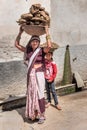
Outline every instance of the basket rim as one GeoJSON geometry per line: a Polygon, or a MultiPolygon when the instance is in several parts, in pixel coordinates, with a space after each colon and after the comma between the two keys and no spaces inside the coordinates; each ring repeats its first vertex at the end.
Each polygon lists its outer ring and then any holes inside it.
{"type": "Polygon", "coordinates": [[[22,26],[24,30],[27,34],[34,35],[39,35],[37,36],[44,35],[46,33],[45,30],[45,26],[39,25],[24,25],[22,26]]]}

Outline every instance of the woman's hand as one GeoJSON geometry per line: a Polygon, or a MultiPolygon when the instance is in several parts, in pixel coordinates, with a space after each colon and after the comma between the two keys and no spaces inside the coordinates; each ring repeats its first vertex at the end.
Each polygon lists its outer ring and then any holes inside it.
{"type": "Polygon", "coordinates": [[[24,63],[28,68],[28,61],[26,60],[25,59],[24,63]]]}
{"type": "Polygon", "coordinates": [[[21,37],[21,33],[22,34],[24,30],[23,30],[22,26],[20,26],[18,35],[17,36],[16,41],[20,41],[21,37]]]}

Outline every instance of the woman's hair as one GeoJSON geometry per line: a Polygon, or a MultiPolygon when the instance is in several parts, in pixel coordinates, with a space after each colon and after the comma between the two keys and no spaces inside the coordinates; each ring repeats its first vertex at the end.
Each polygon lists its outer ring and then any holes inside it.
{"type": "Polygon", "coordinates": [[[26,46],[26,53],[30,52],[31,50],[32,52],[32,46],[31,48],[30,39],[26,46]]]}

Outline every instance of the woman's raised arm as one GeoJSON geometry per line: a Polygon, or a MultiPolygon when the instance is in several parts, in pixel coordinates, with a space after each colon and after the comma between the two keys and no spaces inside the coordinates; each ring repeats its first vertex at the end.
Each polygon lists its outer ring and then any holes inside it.
{"type": "Polygon", "coordinates": [[[47,53],[51,48],[51,40],[49,32],[49,30],[48,26],[45,26],[46,35],[46,39],[47,47],[44,48],[44,52],[47,53]]]}
{"type": "Polygon", "coordinates": [[[20,42],[21,36],[24,30],[22,29],[22,25],[19,30],[19,32],[16,38],[15,42],[15,46],[20,50],[23,52],[25,52],[25,48],[26,49],[24,46],[20,45],[20,42]]]}

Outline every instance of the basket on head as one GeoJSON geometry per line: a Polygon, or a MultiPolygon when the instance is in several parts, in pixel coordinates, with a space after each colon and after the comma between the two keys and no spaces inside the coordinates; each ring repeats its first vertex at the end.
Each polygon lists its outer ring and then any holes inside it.
{"type": "Polygon", "coordinates": [[[37,25],[39,26],[35,25],[23,25],[22,27],[27,34],[32,35],[38,35],[38,36],[46,34],[45,33],[45,27],[43,26],[37,25]]]}
{"type": "MultiPolygon", "coordinates": [[[[53,42],[51,42],[51,47],[50,51],[54,52],[53,51],[59,48],[59,45],[53,42]]],[[[47,47],[47,42],[42,44],[39,46],[43,48],[46,47],[47,47]]]]}

